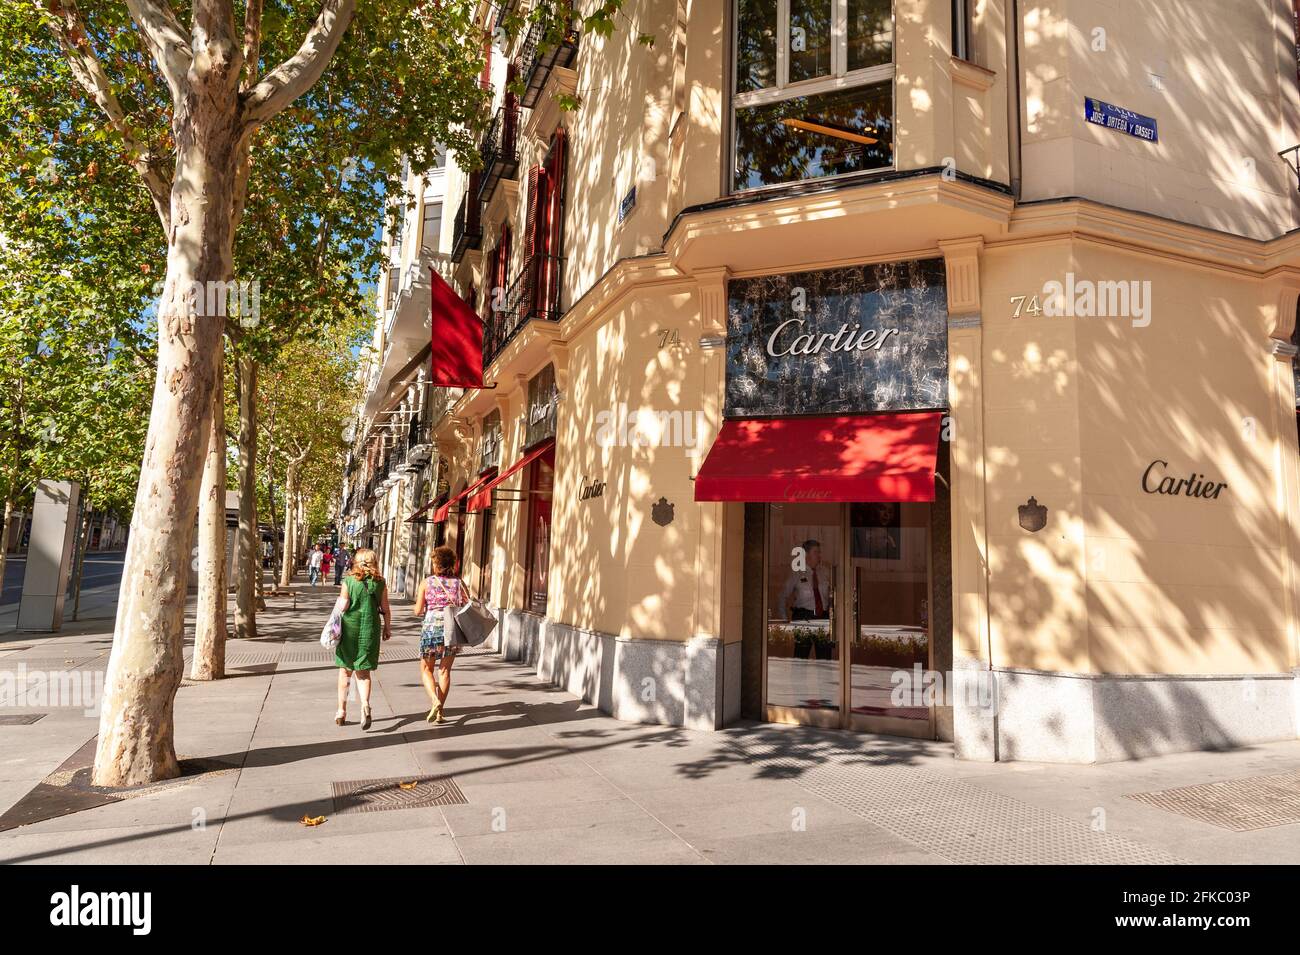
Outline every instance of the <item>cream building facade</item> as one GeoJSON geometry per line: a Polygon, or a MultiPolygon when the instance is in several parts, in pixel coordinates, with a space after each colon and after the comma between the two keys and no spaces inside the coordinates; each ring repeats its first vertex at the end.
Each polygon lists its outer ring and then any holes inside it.
{"type": "MultiPolygon", "coordinates": [[[[1300,718],[1300,468],[1293,361],[1300,264],[1296,178],[1277,154],[1300,140],[1293,8],[1284,0],[1165,3],[1154,0],[639,0],[626,6],[631,27],[606,38],[574,34],[558,49],[540,50],[525,37],[493,53],[494,122],[475,173],[451,159],[446,176],[445,275],[485,319],[485,389],[422,389],[419,334],[382,369],[368,416],[406,387],[396,418],[429,428],[427,469],[389,486],[366,526],[388,526],[386,566],[412,587],[435,540],[457,547],[466,580],[501,611],[500,651],[621,719],[714,729],[746,717],[951,740],[962,758],[1092,762],[1296,737],[1300,718]]],[[[362,487],[390,471],[368,458],[358,472],[362,487]]],[[[489,33],[502,11],[485,3],[482,22],[489,33]]]]}

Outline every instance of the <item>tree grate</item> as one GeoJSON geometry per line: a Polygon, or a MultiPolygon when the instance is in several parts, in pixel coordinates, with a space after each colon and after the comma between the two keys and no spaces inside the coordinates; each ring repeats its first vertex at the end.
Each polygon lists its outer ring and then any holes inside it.
{"type": "Polygon", "coordinates": [[[1233,831],[1241,832],[1300,823],[1300,770],[1282,774],[1257,776],[1150,792],[1127,794],[1126,798],[1160,809],[1233,831]]]}
{"type": "Polygon", "coordinates": [[[30,725],[35,723],[48,714],[44,713],[30,713],[28,714],[12,714],[0,715],[0,726],[23,726],[30,725]]]}
{"type": "Polygon", "coordinates": [[[451,776],[418,776],[332,782],[333,811],[335,815],[368,812],[467,804],[467,800],[451,776]],[[402,787],[414,783],[410,789],[402,787]]]}

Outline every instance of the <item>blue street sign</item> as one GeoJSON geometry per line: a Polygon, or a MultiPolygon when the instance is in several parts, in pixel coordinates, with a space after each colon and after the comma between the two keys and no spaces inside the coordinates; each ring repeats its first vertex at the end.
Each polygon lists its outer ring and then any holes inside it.
{"type": "Polygon", "coordinates": [[[1157,121],[1153,118],[1089,97],[1085,97],[1085,113],[1087,121],[1152,142],[1158,142],[1157,121]]]}

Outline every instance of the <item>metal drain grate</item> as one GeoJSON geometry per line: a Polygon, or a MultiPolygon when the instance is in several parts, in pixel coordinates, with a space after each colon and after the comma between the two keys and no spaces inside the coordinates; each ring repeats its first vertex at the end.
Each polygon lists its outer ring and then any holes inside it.
{"type": "Polygon", "coordinates": [[[790,780],[810,792],[927,851],[960,864],[1176,864],[1184,861],[1162,850],[1092,829],[1088,823],[1071,819],[996,792],[865,751],[866,741],[854,746],[855,751],[819,749],[801,756],[789,754],[790,746],[779,747],[737,739],[734,743],[752,765],[790,780]]]}
{"type": "Polygon", "coordinates": [[[1247,831],[1300,823],[1300,771],[1282,774],[1258,776],[1151,792],[1127,794],[1129,799],[1232,831],[1247,831]]]}
{"type": "Polygon", "coordinates": [[[333,810],[336,815],[340,814],[467,804],[466,799],[451,776],[415,776],[336,782],[332,783],[333,810]],[[413,782],[412,788],[402,788],[413,782]]]}
{"type": "Polygon", "coordinates": [[[48,714],[42,713],[33,713],[31,714],[12,714],[0,715],[0,726],[21,726],[30,725],[35,723],[48,714]]]}

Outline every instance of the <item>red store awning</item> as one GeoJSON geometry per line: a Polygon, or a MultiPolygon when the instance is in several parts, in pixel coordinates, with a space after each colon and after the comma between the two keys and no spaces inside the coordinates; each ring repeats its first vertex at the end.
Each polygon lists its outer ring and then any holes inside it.
{"type": "Polygon", "coordinates": [[[476,492],[483,486],[492,479],[495,474],[495,468],[482,475],[458,494],[453,497],[435,511],[432,519],[432,523],[440,523],[446,520],[453,508],[464,498],[476,492]]]}
{"type": "Polygon", "coordinates": [[[935,494],[934,481],[942,412],[731,420],[725,421],[695,480],[695,501],[796,502],[932,502],[935,494]]]}
{"type": "Polygon", "coordinates": [[[506,480],[540,457],[553,450],[555,444],[554,439],[548,439],[529,451],[506,470],[475,491],[467,506],[467,512],[478,512],[491,506],[493,490],[506,480]]]}

